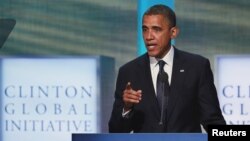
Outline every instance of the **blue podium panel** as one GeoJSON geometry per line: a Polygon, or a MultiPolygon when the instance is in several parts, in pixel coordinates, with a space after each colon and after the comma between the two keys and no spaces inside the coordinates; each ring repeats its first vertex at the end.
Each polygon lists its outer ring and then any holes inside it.
{"type": "Polygon", "coordinates": [[[188,133],[138,133],[134,134],[118,133],[114,133],[110,134],[72,134],[72,141],[167,141],[207,141],[207,134],[195,133],[194,134],[188,133]]]}

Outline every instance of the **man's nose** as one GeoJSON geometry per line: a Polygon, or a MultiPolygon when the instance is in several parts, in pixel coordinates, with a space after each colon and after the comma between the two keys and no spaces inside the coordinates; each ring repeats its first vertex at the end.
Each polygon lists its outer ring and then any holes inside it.
{"type": "Polygon", "coordinates": [[[150,31],[148,31],[146,35],[146,40],[152,40],[154,38],[152,32],[150,31]]]}

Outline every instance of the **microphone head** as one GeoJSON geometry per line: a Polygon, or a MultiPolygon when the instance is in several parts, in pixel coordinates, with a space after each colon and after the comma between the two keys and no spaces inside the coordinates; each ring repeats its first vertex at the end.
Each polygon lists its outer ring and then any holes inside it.
{"type": "Polygon", "coordinates": [[[168,82],[168,77],[167,73],[164,72],[160,74],[160,81],[164,83],[168,82]]]}

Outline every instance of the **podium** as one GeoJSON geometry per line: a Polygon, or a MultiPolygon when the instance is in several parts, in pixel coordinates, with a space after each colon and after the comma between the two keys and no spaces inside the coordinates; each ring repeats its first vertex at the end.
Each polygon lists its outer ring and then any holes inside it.
{"type": "Polygon", "coordinates": [[[119,133],[112,133],[110,134],[72,134],[72,141],[207,141],[207,134],[197,133],[137,133],[133,134],[119,133]]]}

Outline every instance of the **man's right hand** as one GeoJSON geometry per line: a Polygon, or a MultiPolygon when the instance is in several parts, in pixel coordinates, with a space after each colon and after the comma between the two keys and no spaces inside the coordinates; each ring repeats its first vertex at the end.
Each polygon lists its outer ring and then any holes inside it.
{"type": "Polygon", "coordinates": [[[139,103],[141,100],[142,92],[143,91],[139,90],[136,91],[132,89],[131,84],[132,83],[128,82],[124,91],[123,92],[123,100],[125,104],[124,107],[125,112],[129,110],[134,106],[132,105],[139,103]]]}

